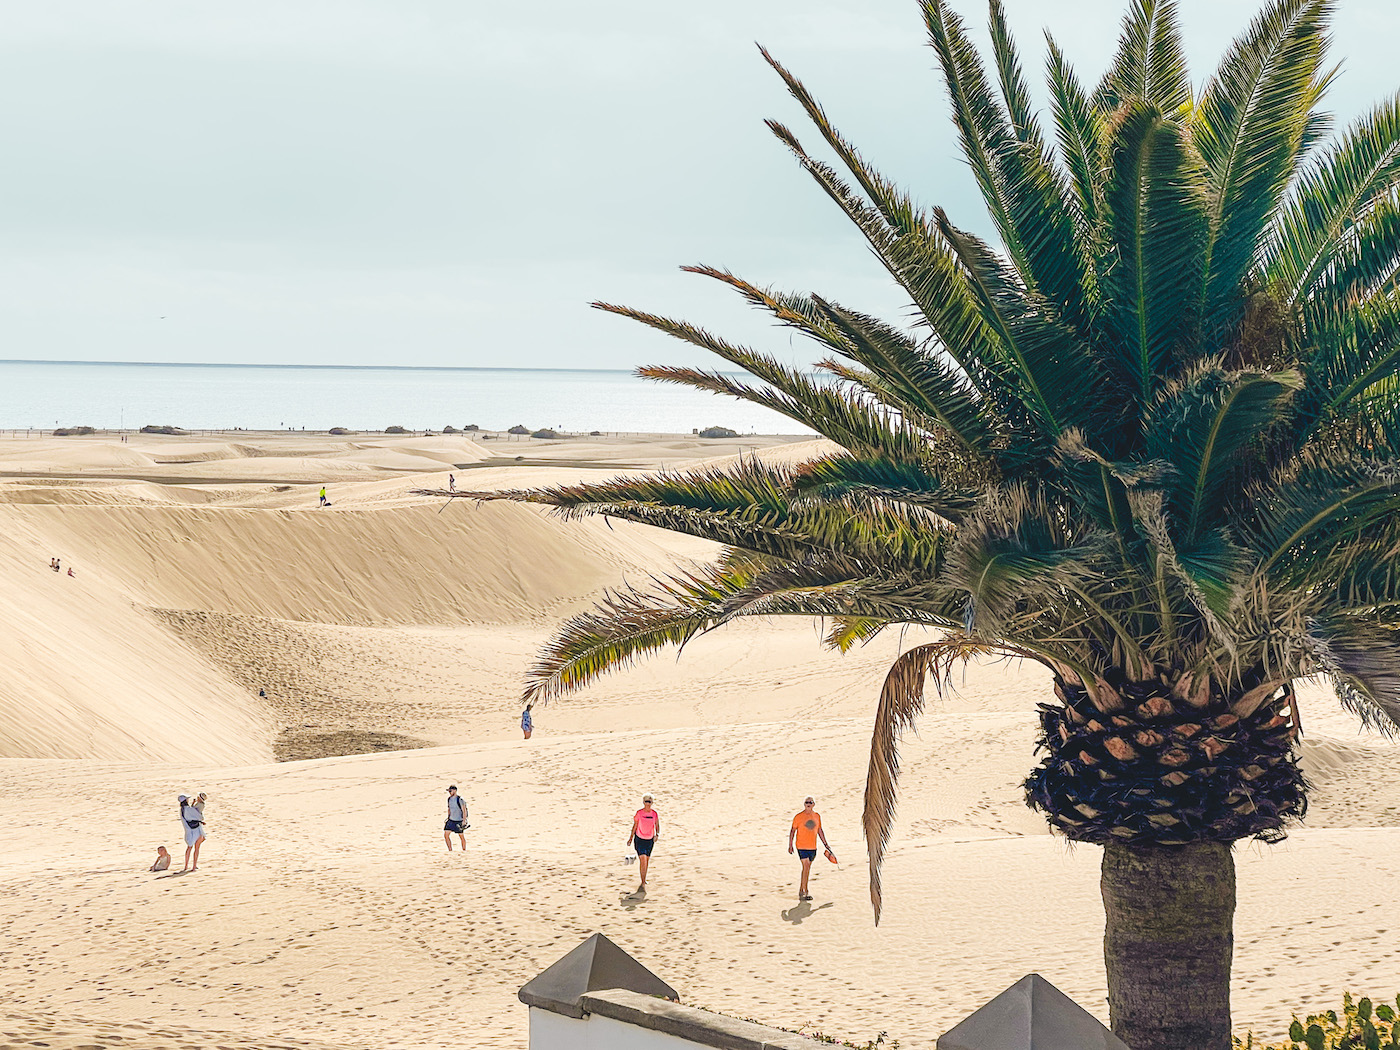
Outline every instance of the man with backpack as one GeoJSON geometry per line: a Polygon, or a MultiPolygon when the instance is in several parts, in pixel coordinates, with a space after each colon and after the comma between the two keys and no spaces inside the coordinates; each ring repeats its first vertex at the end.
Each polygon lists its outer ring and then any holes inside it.
{"type": "Polygon", "coordinates": [[[465,851],[465,844],[464,829],[471,827],[467,822],[467,810],[464,802],[458,794],[457,787],[453,785],[447,788],[447,818],[444,828],[444,839],[450,853],[452,849],[451,836],[455,833],[459,838],[462,850],[465,851]]]}

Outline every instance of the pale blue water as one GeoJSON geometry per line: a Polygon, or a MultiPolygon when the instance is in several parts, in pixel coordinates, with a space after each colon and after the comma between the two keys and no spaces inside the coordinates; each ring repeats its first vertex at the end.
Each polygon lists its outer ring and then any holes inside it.
{"type": "Polygon", "coordinates": [[[503,430],[518,424],[575,431],[686,433],[717,424],[742,433],[802,433],[801,425],[758,406],[685,388],[642,380],[625,371],[337,367],[0,361],[0,429],[86,425],[104,429],[169,424],[189,429],[327,429],[338,426],[366,432],[396,425],[418,430],[475,424],[486,430],[503,430]]]}

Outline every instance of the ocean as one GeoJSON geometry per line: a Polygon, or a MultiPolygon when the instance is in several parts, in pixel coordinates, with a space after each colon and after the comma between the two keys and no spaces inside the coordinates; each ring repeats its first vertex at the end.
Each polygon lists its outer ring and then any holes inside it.
{"type": "Polygon", "coordinates": [[[739,433],[790,434],[806,432],[799,424],[757,405],[638,378],[627,371],[476,368],[435,368],[157,363],[0,361],[0,429],[51,429],[58,426],[137,429],[148,424],[176,426],[191,430],[282,429],[381,431],[392,424],[417,431],[475,424],[485,430],[504,430],[516,425],[575,432],[680,433],[722,425],[739,433]]]}

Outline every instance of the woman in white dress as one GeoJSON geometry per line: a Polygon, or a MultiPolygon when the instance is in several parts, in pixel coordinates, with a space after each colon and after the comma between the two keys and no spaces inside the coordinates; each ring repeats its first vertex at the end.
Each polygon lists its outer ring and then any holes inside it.
{"type": "Polygon", "coordinates": [[[181,822],[185,832],[186,850],[184,871],[197,870],[199,849],[206,836],[205,832],[203,807],[207,797],[203,792],[196,796],[179,795],[179,803],[181,822]]]}

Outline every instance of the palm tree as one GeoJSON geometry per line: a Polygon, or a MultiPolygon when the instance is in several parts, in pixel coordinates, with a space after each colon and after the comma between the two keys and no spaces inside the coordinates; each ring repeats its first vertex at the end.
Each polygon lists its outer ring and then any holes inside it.
{"type": "Polygon", "coordinates": [[[999,0],[990,2],[993,63],[987,68],[945,0],[922,0],[922,14],[950,96],[958,134],[1002,244],[997,250],[879,176],[832,124],[801,82],[764,51],[835,160],[814,156],[785,125],[768,127],[866,239],[913,306],[914,324],[895,326],[821,296],[770,291],[719,268],[686,268],[724,284],[820,348],[819,374],[800,370],[683,322],[605,303],[595,304],[706,349],[747,374],[652,366],[639,374],[760,403],[828,437],[842,449],[793,469],[761,464],[477,496],[544,503],[568,515],[601,514],[720,542],[718,561],[644,589],[625,589],[565,624],[529,675],[527,699],[555,698],[641,656],[747,615],[826,617],[830,645],[843,650],[895,624],[941,631],[894,662],[879,697],[864,808],[876,922],[881,910],[879,871],[894,815],[899,739],[923,707],[925,683],[973,654],[1009,654],[1043,663],[1055,683],[1039,712],[1043,760],[1025,782],[1027,801],[1067,838],[1100,845],[1112,1027],[1134,1050],[1228,1049],[1235,840],[1277,840],[1307,805],[1296,753],[1295,680],[1323,675],[1345,707],[1388,731],[1400,726],[1400,98],[1389,99],[1334,139],[1317,106],[1334,71],[1324,62],[1331,0],[1272,0],[1228,50],[1215,76],[1193,91],[1172,0],[1133,0],[1111,68],[1096,89],[1086,89],[1051,39],[1047,58],[1054,145],[1035,112],[999,0]]]}

